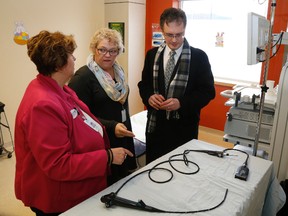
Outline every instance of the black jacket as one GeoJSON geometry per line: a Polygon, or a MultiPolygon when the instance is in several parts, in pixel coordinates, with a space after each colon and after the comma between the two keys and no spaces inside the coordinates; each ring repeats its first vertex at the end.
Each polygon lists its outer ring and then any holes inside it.
{"type": "MultiPolygon", "coordinates": [[[[110,142],[110,145],[112,148],[117,147],[123,147],[131,151],[135,156],[134,143],[133,138],[117,138],[115,135],[115,128],[117,123],[122,122],[122,118],[121,112],[124,108],[126,111],[126,122],[123,122],[128,130],[132,130],[131,127],[131,123],[129,115],[128,98],[123,105],[119,102],[113,100],[109,97],[101,86],[98,80],[91,70],[86,66],[79,68],[69,82],[69,86],[75,91],[78,96],[89,108],[92,113],[99,119],[102,124],[106,127],[110,142]]],[[[121,176],[117,179],[119,179],[127,174],[123,174],[128,170],[132,170],[137,167],[135,158],[127,157],[122,167],[124,170],[120,171],[115,171],[113,174],[113,168],[112,171],[112,175],[121,176]],[[119,172],[116,175],[115,172],[119,172]]]]}

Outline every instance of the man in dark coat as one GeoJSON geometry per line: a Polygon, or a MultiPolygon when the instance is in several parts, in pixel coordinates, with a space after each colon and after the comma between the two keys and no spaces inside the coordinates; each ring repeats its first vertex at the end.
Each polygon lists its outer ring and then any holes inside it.
{"type": "Polygon", "coordinates": [[[207,105],[215,96],[214,79],[208,57],[204,51],[190,46],[184,36],[187,20],[185,12],[180,9],[172,8],[168,8],[161,14],[160,21],[160,25],[165,41],[158,47],[153,48],[147,52],[142,73],[142,78],[138,85],[142,100],[148,111],[146,130],[146,163],[150,162],[191,140],[198,138],[198,131],[201,109],[207,105]]]}

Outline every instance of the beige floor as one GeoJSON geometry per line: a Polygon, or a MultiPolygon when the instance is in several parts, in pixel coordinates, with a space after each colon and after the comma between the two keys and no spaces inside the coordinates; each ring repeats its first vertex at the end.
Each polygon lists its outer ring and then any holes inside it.
{"type": "MultiPolygon", "coordinates": [[[[14,153],[12,158],[8,159],[6,154],[2,154],[0,157],[0,170],[1,174],[0,181],[0,216],[33,216],[33,215],[29,208],[25,207],[22,202],[16,199],[14,193],[15,157],[14,153]]],[[[199,136],[199,140],[201,140],[228,148],[233,147],[233,145],[229,143],[223,141],[222,137],[225,134],[221,131],[216,130],[203,127],[200,127],[199,136]]]]}
{"type": "Polygon", "coordinates": [[[1,174],[0,179],[0,216],[35,216],[35,214],[32,214],[31,210],[23,205],[22,202],[16,199],[14,193],[14,187],[15,165],[15,155],[13,154],[11,158],[7,158],[7,155],[3,153],[0,157],[0,170],[1,174]]]}

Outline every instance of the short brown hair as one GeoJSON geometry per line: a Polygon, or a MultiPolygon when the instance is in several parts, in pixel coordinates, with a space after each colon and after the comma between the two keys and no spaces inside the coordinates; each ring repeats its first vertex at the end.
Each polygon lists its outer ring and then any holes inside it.
{"type": "Polygon", "coordinates": [[[67,64],[68,55],[73,53],[77,46],[74,39],[73,35],[65,35],[58,31],[53,33],[44,30],[39,33],[28,40],[27,45],[27,53],[31,60],[36,66],[39,73],[45,75],[50,75],[67,64]]]}
{"type": "Polygon", "coordinates": [[[168,24],[175,21],[180,24],[181,23],[183,23],[186,29],[187,19],[186,15],[184,11],[178,8],[168,8],[164,10],[160,17],[160,26],[162,30],[164,29],[164,25],[165,23],[168,24]]]}

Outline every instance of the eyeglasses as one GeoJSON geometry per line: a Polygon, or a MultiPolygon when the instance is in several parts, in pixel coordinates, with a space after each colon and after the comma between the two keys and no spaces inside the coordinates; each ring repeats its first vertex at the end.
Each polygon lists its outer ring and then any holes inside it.
{"type": "Polygon", "coordinates": [[[174,38],[177,40],[181,38],[184,38],[184,32],[176,34],[164,33],[164,36],[170,39],[171,40],[174,38]]]}
{"type": "Polygon", "coordinates": [[[76,62],[76,57],[71,53],[67,53],[70,55],[71,55],[71,56],[74,62],[75,60],[76,62]]]}
{"type": "Polygon", "coordinates": [[[104,48],[101,48],[97,49],[98,53],[102,55],[106,55],[108,52],[110,56],[115,56],[119,54],[119,49],[114,49],[108,50],[104,48]]]}
{"type": "Polygon", "coordinates": [[[71,55],[73,60],[76,61],[76,57],[72,54],[71,55]]]}

